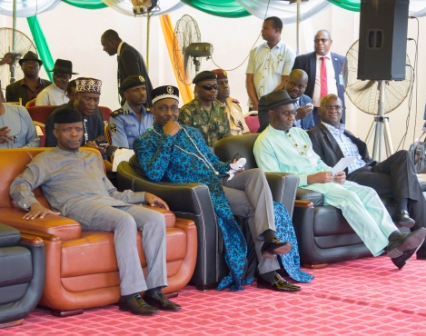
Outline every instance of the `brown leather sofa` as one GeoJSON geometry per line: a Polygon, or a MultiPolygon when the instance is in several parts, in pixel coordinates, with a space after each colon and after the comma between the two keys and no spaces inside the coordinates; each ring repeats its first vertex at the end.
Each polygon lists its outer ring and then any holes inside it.
{"type": "MultiPolygon", "coordinates": [[[[35,155],[49,149],[45,148],[28,148],[0,150],[0,217],[3,223],[16,228],[23,234],[33,235],[43,238],[46,250],[46,280],[40,304],[51,308],[54,315],[64,316],[82,312],[83,309],[110,304],[118,302],[120,295],[118,271],[113,244],[113,233],[105,232],[82,232],[79,222],[61,216],[47,215],[44,219],[23,220],[24,211],[14,206],[9,194],[10,185],[15,177],[19,174],[35,155]]],[[[168,287],[163,289],[164,293],[177,295],[178,291],[188,283],[192,276],[195,266],[197,254],[197,233],[195,224],[191,220],[176,218],[172,212],[159,209],[166,216],[167,236],[167,261],[168,287]]],[[[146,263],[141,244],[141,235],[138,231],[138,247],[141,263],[146,273],[146,263]]],[[[49,206],[39,187],[35,191],[36,198],[44,205],[49,206]]]]}

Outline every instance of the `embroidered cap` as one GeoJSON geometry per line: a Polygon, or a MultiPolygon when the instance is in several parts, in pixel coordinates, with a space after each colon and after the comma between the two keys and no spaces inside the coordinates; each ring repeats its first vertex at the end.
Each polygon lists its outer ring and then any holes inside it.
{"type": "Polygon", "coordinates": [[[268,94],[261,97],[259,101],[259,111],[272,109],[278,106],[290,104],[294,104],[299,99],[293,99],[289,96],[288,92],[284,89],[274,91],[268,94]]]}
{"type": "Polygon", "coordinates": [[[161,86],[154,89],[151,93],[152,100],[152,104],[154,104],[158,101],[163,99],[170,98],[179,101],[179,92],[178,88],[174,86],[169,85],[167,86],[161,86]]]}
{"type": "Polygon", "coordinates": [[[83,120],[82,115],[80,112],[73,108],[67,106],[57,110],[54,115],[53,120],[55,124],[62,124],[80,122],[83,120]]]}
{"type": "Polygon", "coordinates": [[[120,91],[126,91],[126,90],[136,86],[145,85],[145,80],[143,76],[139,75],[134,75],[127,77],[122,83],[120,87],[120,91]]]}
{"type": "Polygon", "coordinates": [[[216,80],[217,78],[217,76],[215,72],[211,71],[203,71],[196,75],[196,77],[192,80],[193,84],[196,84],[202,81],[211,80],[216,80]]]}
{"type": "Polygon", "coordinates": [[[216,70],[212,70],[212,72],[216,73],[217,77],[218,80],[222,79],[226,79],[228,78],[226,70],[220,69],[214,69],[216,70]]]}
{"type": "Polygon", "coordinates": [[[76,79],[76,92],[79,93],[90,93],[101,94],[101,91],[102,81],[94,78],[86,77],[80,77],[76,79]]]}

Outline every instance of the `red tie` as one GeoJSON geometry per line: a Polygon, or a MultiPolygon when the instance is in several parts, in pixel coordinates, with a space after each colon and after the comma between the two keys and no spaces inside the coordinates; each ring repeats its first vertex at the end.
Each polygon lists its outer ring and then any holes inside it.
{"type": "Polygon", "coordinates": [[[324,56],[320,57],[320,58],[322,62],[321,67],[321,91],[320,98],[321,98],[327,95],[328,91],[327,84],[327,77],[326,62],[326,58],[328,58],[324,56]]]}

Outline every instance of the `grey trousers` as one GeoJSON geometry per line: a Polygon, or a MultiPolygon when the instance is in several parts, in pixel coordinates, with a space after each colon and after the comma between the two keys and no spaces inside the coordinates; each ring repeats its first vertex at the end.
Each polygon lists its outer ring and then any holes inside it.
{"type": "Polygon", "coordinates": [[[166,257],[165,217],[159,212],[136,205],[121,207],[112,207],[108,205],[100,204],[89,226],[82,225],[83,231],[101,231],[114,232],[114,246],[119,270],[121,295],[128,295],[144,291],[148,289],[167,286],[166,257]],[[137,230],[142,231],[142,242],[147,264],[148,273],[145,279],[138,254],[136,242],[137,238],[137,230]]]}
{"type": "Polygon", "coordinates": [[[263,244],[263,232],[270,229],[275,231],[275,224],[273,203],[272,194],[263,171],[259,169],[250,169],[236,174],[231,181],[224,180],[222,182],[224,191],[231,208],[234,215],[248,217],[248,222],[255,246],[256,253],[259,261],[259,273],[261,274],[273,271],[280,268],[277,258],[263,258],[261,252],[261,248],[263,244]]]}

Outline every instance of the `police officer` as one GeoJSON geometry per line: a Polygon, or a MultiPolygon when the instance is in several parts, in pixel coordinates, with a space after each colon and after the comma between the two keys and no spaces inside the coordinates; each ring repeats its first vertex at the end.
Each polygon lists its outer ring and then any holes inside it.
{"type": "Polygon", "coordinates": [[[218,102],[216,100],[218,92],[217,75],[211,71],[202,71],[193,80],[195,87],[196,98],[182,107],[179,116],[179,121],[188,126],[196,127],[202,134],[208,146],[212,148],[217,141],[222,138],[231,135],[230,130],[230,125],[225,111],[225,107],[218,102]]]}
{"type": "Polygon", "coordinates": [[[120,89],[125,100],[124,105],[119,109],[111,113],[111,117],[108,128],[111,136],[112,145],[133,149],[133,141],[153,125],[153,115],[142,106],[146,103],[147,95],[145,81],[144,77],[137,75],[133,75],[126,78],[121,85],[120,89]]]}

